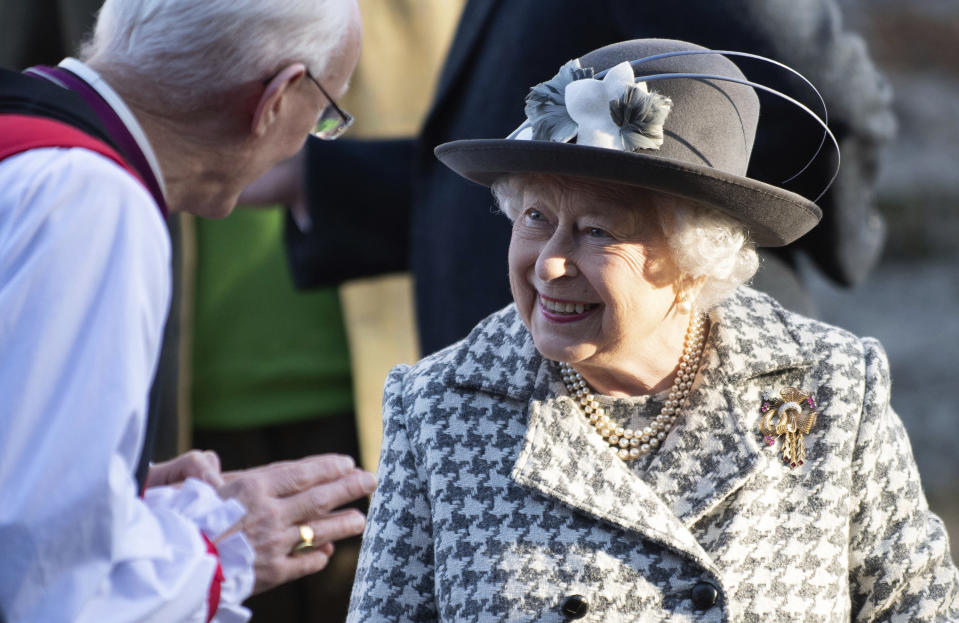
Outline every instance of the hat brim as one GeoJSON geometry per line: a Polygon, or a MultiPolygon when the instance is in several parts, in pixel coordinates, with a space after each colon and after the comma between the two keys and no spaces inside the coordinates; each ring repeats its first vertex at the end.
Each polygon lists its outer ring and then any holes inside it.
{"type": "Polygon", "coordinates": [[[776,186],[708,167],[636,152],[629,153],[589,146],[543,141],[496,139],[455,140],[437,146],[434,151],[439,160],[453,171],[470,180],[489,187],[500,176],[519,173],[544,173],[588,178],[641,187],[685,198],[711,206],[743,222],[748,228],[757,246],[774,247],[789,244],[811,230],[821,220],[822,212],[815,203],[799,195],[776,186]]]}

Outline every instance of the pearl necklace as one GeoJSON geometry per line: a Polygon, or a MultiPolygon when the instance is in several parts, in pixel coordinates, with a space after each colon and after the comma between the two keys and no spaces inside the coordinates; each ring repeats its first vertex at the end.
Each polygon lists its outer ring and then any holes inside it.
{"type": "Polygon", "coordinates": [[[705,317],[693,314],[685,336],[683,352],[677,373],[665,404],[655,421],[641,430],[620,427],[610,420],[606,410],[598,404],[583,376],[565,361],[559,365],[563,381],[569,395],[577,400],[581,409],[591,424],[623,461],[632,460],[645,455],[656,449],[666,437],[684,406],[699,366],[704,347],[706,322],[705,317]]]}

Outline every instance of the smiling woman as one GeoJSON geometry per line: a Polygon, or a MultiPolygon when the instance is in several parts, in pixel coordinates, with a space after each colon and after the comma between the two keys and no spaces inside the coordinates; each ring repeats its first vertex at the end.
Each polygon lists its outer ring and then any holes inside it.
{"type": "Polygon", "coordinates": [[[700,309],[708,309],[754,275],[759,263],[744,225],[710,208],[647,189],[551,175],[513,175],[494,182],[493,191],[503,212],[514,222],[509,255],[510,279],[517,310],[530,331],[538,350],[548,358],[577,364],[593,388],[604,393],[625,396],[665,390],[678,360],[695,299],[700,309]],[[622,386],[610,384],[607,370],[617,370],[622,386]],[[633,371],[633,379],[623,378],[627,370],[633,371]]]}
{"type": "Polygon", "coordinates": [[[821,213],[813,200],[745,176],[760,110],[754,84],[723,54],[675,40],[634,40],[602,48],[563,65],[554,78],[531,89],[524,123],[506,139],[463,140],[442,145],[435,151],[444,164],[466,178],[490,186],[513,225],[508,260],[514,303],[482,321],[466,339],[411,366],[395,367],[386,384],[381,484],[373,499],[351,603],[351,621],[555,621],[588,617],[592,621],[947,620],[959,619],[959,581],[942,524],[927,508],[905,433],[889,402],[888,365],[879,343],[786,311],[778,302],[743,285],[757,269],[756,246],[786,245],[814,227],[821,213]]]}
{"type": "Polygon", "coordinates": [[[571,184],[558,180],[552,184],[539,182],[523,193],[521,212],[514,222],[509,254],[510,283],[519,315],[530,331],[538,351],[548,358],[575,364],[598,392],[628,396],[666,388],[681,352],[683,337],[692,310],[677,311],[677,300],[692,296],[684,285],[658,223],[658,207],[653,195],[639,190],[640,199],[627,204],[611,202],[594,183],[571,184]],[[605,370],[616,370],[619,379],[611,380],[605,370]]]}

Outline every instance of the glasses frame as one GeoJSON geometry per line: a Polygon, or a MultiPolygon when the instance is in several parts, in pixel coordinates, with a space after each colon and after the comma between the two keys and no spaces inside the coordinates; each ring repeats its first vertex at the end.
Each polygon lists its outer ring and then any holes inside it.
{"type": "Polygon", "coordinates": [[[306,75],[318,88],[329,103],[324,109],[316,123],[311,134],[317,138],[329,141],[336,140],[351,127],[354,121],[354,117],[341,108],[318,81],[307,68],[306,75]],[[334,121],[335,125],[326,130],[326,126],[330,121],[334,121]],[[330,110],[336,115],[336,119],[331,119],[330,110]]]}

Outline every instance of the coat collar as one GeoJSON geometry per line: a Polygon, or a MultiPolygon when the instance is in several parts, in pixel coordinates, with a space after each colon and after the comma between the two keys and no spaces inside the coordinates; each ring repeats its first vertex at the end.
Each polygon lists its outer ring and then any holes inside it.
{"type": "MultiPolygon", "coordinates": [[[[791,368],[805,368],[812,364],[811,348],[793,321],[794,316],[769,296],[746,287],[742,287],[710,313],[711,328],[707,345],[705,367],[718,375],[717,382],[729,384],[791,368]]],[[[538,376],[538,365],[543,360],[512,304],[480,323],[464,340],[451,369],[451,381],[456,385],[518,400],[527,400],[533,396],[538,376]]]]}
{"type": "Polygon", "coordinates": [[[767,467],[769,455],[763,452],[755,427],[760,396],[743,396],[743,384],[752,377],[811,365],[799,333],[792,325],[791,316],[769,297],[744,287],[710,314],[712,322],[703,370],[697,377],[681,420],[640,478],[610,452],[566,395],[555,364],[541,357],[512,305],[480,324],[466,340],[451,370],[452,384],[528,403],[525,442],[513,468],[513,477],[518,483],[626,530],[639,532],[663,545],[690,555],[711,569],[713,565],[690,531],[695,522],[744,484],[754,473],[767,467]]]}

